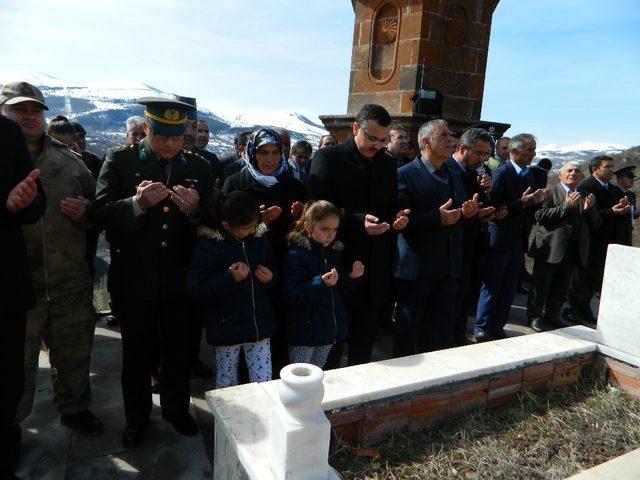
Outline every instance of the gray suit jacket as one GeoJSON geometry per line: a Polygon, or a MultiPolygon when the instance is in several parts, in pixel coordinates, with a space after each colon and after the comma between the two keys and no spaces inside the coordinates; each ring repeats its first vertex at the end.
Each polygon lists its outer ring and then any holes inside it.
{"type": "Polygon", "coordinates": [[[549,263],[560,263],[564,258],[568,248],[578,248],[580,263],[583,267],[587,264],[590,238],[589,229],[596,227],[601,223],[597,208],[593,207],[584,213],[581,206],[577,208],[568,208],[565,203],[566,192],[560,183],[549,189],[550,197],[535,214],[536,222],[531,232],[529,250],[529,254],[532,258],[545,261],[549,263]]]}

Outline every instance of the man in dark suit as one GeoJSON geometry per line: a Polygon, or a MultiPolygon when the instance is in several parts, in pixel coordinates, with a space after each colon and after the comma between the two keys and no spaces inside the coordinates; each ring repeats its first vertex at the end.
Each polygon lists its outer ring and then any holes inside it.
{"type": "Polygon", "coordinates": [[[398,169],[398,199],[400,208],[410,209],[409,223],[404,231],[398,235],[394,272],[398,300],[394,334],[395,356],[401,356],[453,347],[455,318],[462,264],[463,233],[462,220],[477,216],[478,209],[478,194],[474,194],[469,201],[460,175],[445,163],[455,149],[455,141],[445,121],[433,120],[421,125],[418,134],[419,143],[422,147],[420,155],[410,163],[398,169]]]}
{"type": "Polygon", "coordinates": [[[571,277],[576,268],[586,268],[590,241],[589,228],[598,226],[599,218],[595,203],[595,196],[591,193],[583,199],[577,189],[583,176],[580,166],[572,161],[564,164],[559,174],[559,183],[549,190],[549,197],[535,213],[535,222],[528,254],[534,259],[533,277],[527,305],[528,318],[532,329],[537,332],[543,331],[545,327],[557,328],[570,326],[574,324],[560,317],[560,310],[565,300],[571,277]]]}
{"type": "Polygon", "coordinates": [[[636,194],[630,189],[634,187],[635,179],[635,165],[629,165],[620,168],[613,173],[616,177],[617,185],[613,190],[614,196],[620,200],[625,196],[629,204],[629,215],[620,217],[616,225],[616,243],[632,246],[632,238],[633,226],[636,220],[640,217],[640,213],[637,208],[636,199],[636,194]]]}
{"type": "Polygon", "coordinates": [[[19,426],[15,425],[16,411],[24,390],[24,367],[26,311],[35,304],[35,299],[21,225],[34,223],[45,213],[46,199],[37,181],[40,171],[35,170],[20,125],[0,115],[0,202],[0,323],[2,330],[0,337],[0,442],[0,479],[13,478],[13,468],[19,457],[21,432],[19,426]]]}
{"type": "Polygon", "coordinates": [[[511,138],[509,145],[511,159],[494,172],[491,204],[499,210],[506,208],[509,214],[503,219],[495,219],[489,223],[489,251],[478,303],[474,333],[477,342],[505,338],[504,326],[507,321],[521,269],[531,218],[531,209],[546,198],[546,189],[533,190],[533,177],[527,168],[535,155],[536,143],[535,136],[528,134],[520,134],[511,138]]]}
{"type": "MultiPolygon", "coordinates": [[[[448,168],[460,175],[465,191],[465,200],[472,199],[477,193],[479,202],[487,206],[492,183],[490,175],[486,173],[479,175],[476,169],[492,154],[493,137],[486,131],[480,128],[470,128],[461,135],[456,152],[445,162],[448,168]]],[[[456,307],[456,318],[454,330],[454,337],[457,345],[464,345],[470,342],[466,338],[467,312],[469,301],[475,292],[473,279],[477,261],[485,240],[486,230],[481,227],[485,225],[479,221],[494,213],[494,207],[479,209],[479,216],[463,223],[462,272],[460,278],[459,292],[456,307]]]]}
{"type": "Polygon", "coordinates": [[[570,320],[576,323],[595,324],[596,320],[590,306],[591,299],[596,291],[600,291],[608,245],[616,241],[617,222],[624,221],[624,216],[629,215],[630,208],[627,198],[618,198],[614,193],[614,186],[609,183],[613,175],[613,159],[605,155],[600,155],[593,158],[589,163],[590,176],[579,185],[578,190],[583,197],[593,194],[596,200],[596,206],[601,218],[600,226],[591,230],[591,239],[587,266],[584,270],[578,269],[574,272],[568,294],[569,308],[564,314],[570,320]]]}
{"type": "MultiPolygon", "coordinates": [[[[376,333],[390,296],[394,239],[393,231],[400,231],[408,224],[407,212],[397,209],[397,173],[395,161],[385,148],[389,141],[389,127],[391,120],[389,113],[379,105],[367,104],[358,113],[352,126],[353,135],[344,143],[318,150],[313,159],[307,187],[311,198],[328,200],[345,210],[337,237],[345,243],[345,265],[357,260],[364,262],[366,272],[358,290],[344,299],[349,316],[348,352],[350,365],[369,362],[376,333]]],[[[335,358],[340,356],[341,346],[332,349],[329,365],[336,366],[335,358]]]]}

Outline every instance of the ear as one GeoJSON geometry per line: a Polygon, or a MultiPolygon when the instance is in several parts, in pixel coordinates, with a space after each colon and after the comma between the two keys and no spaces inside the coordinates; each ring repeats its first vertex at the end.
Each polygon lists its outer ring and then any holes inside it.
{"type": "Polygon", "coordinates": [[[305,230],[310,234],[312,231],[312,225],[307,221],[305,221],[303,225],[305,230]]]}
{"type": "Polygon", "coordinates": [[[359,124],[357,122],[353,122],[352,127],[352,131],[354,136],[356,136],[360,128],[359,124]]]}
{"type": "Polygon", "coordinates": [[[224,229],[229,230],[230,230],[230,226],[228,222],[226,221],[221,221],[221,224],[224,229]]]}
{"type": "Polygon", "coordinates": [[[144,121],[142,123],[142,127],[144,131],[145,135],[149,135],[150,128],[147,123],[148,122],[144,121]]]}

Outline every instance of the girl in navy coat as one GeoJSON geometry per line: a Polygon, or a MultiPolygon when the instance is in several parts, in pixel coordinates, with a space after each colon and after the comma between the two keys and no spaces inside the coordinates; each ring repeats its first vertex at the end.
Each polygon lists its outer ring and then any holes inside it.
{"type": "Polygon", "coordinates": [[[219,228],[200,227],[199,232],[201,238],[195,250],[187,278],[188,288],[192,296],[203,304],[206,335],[208,343],[215,347],[216,365],[216,389],[238,384],[238,364],[240,351],[243,350],[251,382],[269,381],[272,377],[270,339],[276,327],[267,289],[274,283],[275,262],[270,243],[262,236],[266,231],[266,227],[258,222],[260,218],[259,204],[247,192],[235,191],[222,200],[214,200],[211,214],[211,222],[219,228]]]}
{"type": "Polygon", "coordinates": [[[343,287],[352,288],[363,275],[365,266],[360,262],[355,260],[350,271],[345,273],[342,269],[341,258],[342,243],[334,241],[340,223],[341,211],[330,202],[323,200],[315,200],[306,204],[301,217],[288,237],[289,248],[285,261],[283,276],[283,297],[288,306],[286,326],[290,360],[293,363],[301,362],[310,363],[323,368],[333,344],[346,340],[347,328],[347,315],[342,303],[339,282],[343,287]]]}

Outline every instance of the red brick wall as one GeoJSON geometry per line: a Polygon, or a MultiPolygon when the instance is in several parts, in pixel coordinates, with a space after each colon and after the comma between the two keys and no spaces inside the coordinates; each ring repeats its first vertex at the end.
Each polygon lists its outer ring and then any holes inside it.
{"type": "MultiPolygon", "coordinates": [[[[473,410],[496,407],[513,401],[521,391],[545,389],[549,387],[560,388],[576,383],[586,366],[593,364],[596,358],[595,353],[591,353],[566,359],[524,367],[429,390],[417,392],[397,398],[344,408],[326,412],[332,426],[334,437],[353,445],[377,445],[396,432],[436,426],[443,423],[449,418],[456,417],[473,410]]],[[[640,395],[640,380],[631,378],[628,370],[623,369],[618,363],[612,364],[616,369],[613,375],[635,389],[640,395]]]]}

